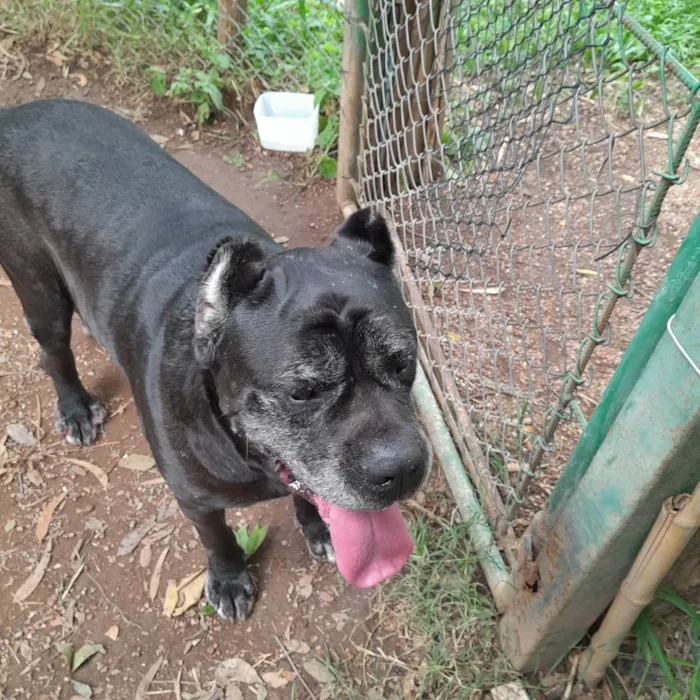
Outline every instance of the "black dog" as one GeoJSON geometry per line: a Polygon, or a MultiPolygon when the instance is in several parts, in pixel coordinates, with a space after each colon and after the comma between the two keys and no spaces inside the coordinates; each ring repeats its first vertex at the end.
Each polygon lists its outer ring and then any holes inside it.
{"type": "Polygon", "coordinates": [[[71,317],[76,310],[90,333],[107,349],[129,380],[144,431],[159,466],[185,515],[192,520],[208,553],[207,596],[222,617],[244,619],[253,607],[254,586],[223,510],[294,493],[297,516],[312,555],[334,561],[351,583],[368,586],[396,572],[411,550],[396,502],[413,494],[429,473],[430,449],[414,418],[410,392],[416,369],[416,334],[393,271],[394,250],[385,222],[365,209],[347,219],[326,249],[281,250],[252,220],[201,182],[129,122],[101,108],[71,101],[43,101],[0,111],[0,261],[21,301],[29,329],[41,347],[41,365],[54,381],[57,397],[57,428],[71,444],[92,444],[106,416],[101,404],[81,384],[70,347],[71,317]]]}

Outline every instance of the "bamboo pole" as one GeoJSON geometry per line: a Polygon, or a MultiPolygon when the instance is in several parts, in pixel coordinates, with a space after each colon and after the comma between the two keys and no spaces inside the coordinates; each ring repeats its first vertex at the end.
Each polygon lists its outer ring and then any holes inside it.
{"type": "Polygon", "coordinates": [[[700,481],[692,496],[686,494],[666,499],[652,529],[603,621],[602,625],[594,636],[582,662],[583,680],[590,687],[594,687],[601,681],[609,665],[616,656],[622,642],[643,609],[653,601],[657,588],[700,526],[700,481]]]}

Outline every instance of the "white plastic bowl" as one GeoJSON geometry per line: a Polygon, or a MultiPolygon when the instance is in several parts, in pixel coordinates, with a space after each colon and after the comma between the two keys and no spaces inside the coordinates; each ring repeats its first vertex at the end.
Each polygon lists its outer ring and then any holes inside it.
{"type": "Polygon", "coordinates": [[[260,95],[255,104],[254,111],[261,146],[267,150],[294,152],[304,152],[313,148],[318,135],[319,121],[319,107],[314,105],[314,94],[282,92],[267,92],[260,95]]]}

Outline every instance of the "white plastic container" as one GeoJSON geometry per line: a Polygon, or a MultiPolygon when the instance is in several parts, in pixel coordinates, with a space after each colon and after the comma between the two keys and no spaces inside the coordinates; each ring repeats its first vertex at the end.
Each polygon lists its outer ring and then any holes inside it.
{"type": "Polygon", "coordinates": [[[314,94],[283,92],[267,92],[260,95],[255,104],[254,111],[261,146],[268,150],[292,152],[304,152],[314,147],[319,130],[319,107],[314,105],[314,94]]]}

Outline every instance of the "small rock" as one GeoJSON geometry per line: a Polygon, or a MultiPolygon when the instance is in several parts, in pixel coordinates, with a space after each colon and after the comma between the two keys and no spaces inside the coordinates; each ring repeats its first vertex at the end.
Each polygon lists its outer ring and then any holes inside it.
{"type": "Polygon", "coordinates": [[[496,687],[491,690],[491,700],[530,700],[528,694],[519,682],[514,682],[496,687]]]}
{"type": "Polygon", "coordinates": [[[289,242],[289,238],[285,236],[274,237],[274,241],[279,244],[283,245],[288,243],[289,242]]]}

